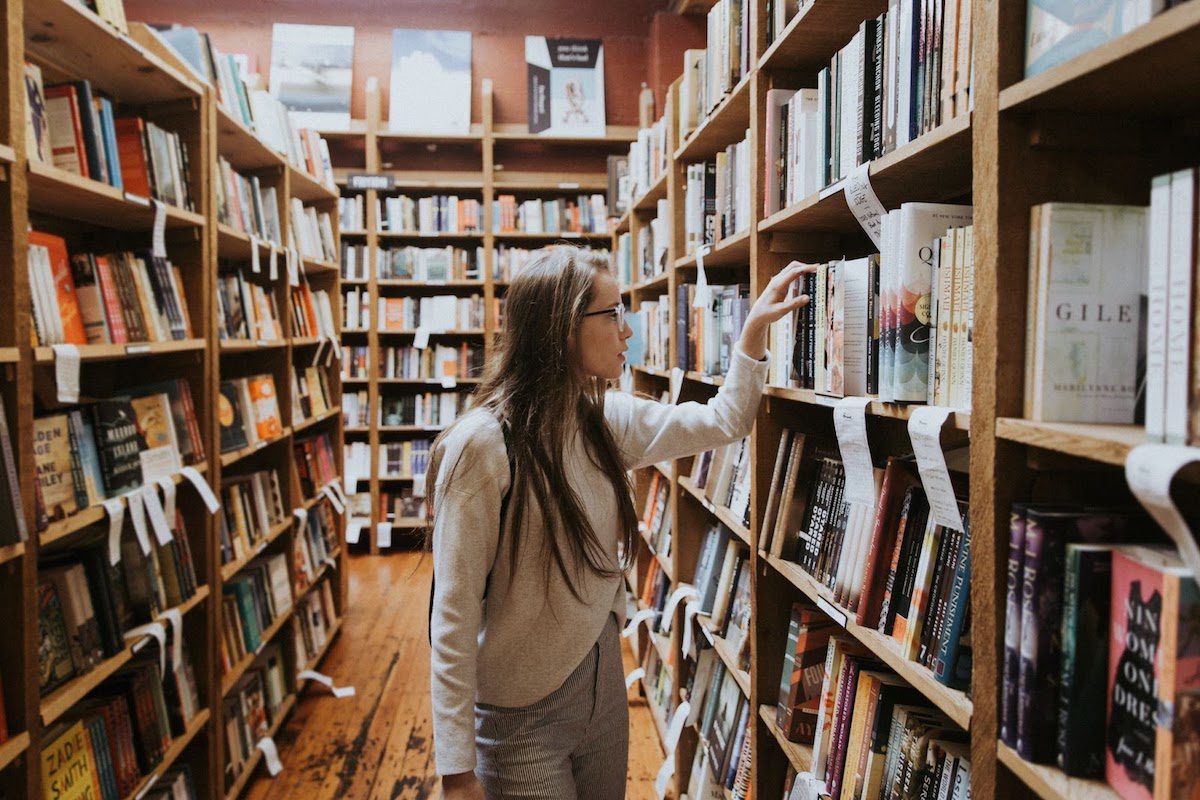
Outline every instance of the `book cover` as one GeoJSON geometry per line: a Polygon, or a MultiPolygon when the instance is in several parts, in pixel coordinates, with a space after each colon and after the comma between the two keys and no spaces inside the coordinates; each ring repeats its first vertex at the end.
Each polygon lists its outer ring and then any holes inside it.
{"type": "Polygon", "coordinates": [[[44,247],[48,251],[52,278],[62,325],[63,338],[61,342],[81,345],[89,343],[75,285],[71,265],[65,240],[58,236],[38,231],[29,231],[29,245],[44,247]]]}
{"type": "Polygon", "coordinates": [[[62,604],[54,584],[45,579],[38,584],[38,614],[39,636],[38,654],[39,672],[39,689],[44,696],[74,677],[76,671],[72,659],[70,639],[65,622],[62,604]]]}
{"type": "Polygon", "coordinates": [[[220,438],[221,452],[226,453],[244,448],[248,443],[241,405],[241,394],[238,384],[234,381],[221,381],[217,405],[217,414],[220,427],[220,438]]]}
{"type": "Polygon", "coordinates": [[[1112,546],[1071,543],[1066,546],[1062,634],[1062,656],[1058,716],[1057,758],[1059,767],[1068,776],[1103,780],[1104,770],[1105,694],[1107,677],[1111,587],[1112,546]]]}
{"type": "Polygon", "coordinates": [[[275,23],[273,27],[270,72],[270,92],[289,110],[291,119],[299,126],[320,130],[345,130],[349,126],[354,37],[354,27],[348,26],[309,25],[275,23]]]}
{"type": "Polygon", "coordinates": [[[26,147],[28,159],[50,164],[52,158],[44,84],[41,69],[38,65],[25,61],[24,66],[24,83],[26,95],[25,113],[26,133],[26,147]]]}
{"type": "Polygon", "coordinates": [[[539,36],[525,36],[525,55],[527,71],[527,92],[528,126],[530,133],[552,136],[602,136],[606,134],[603,43],[598,39],[558,38],[539,36]]]}
{"type": "Polygon", "coordinates": [[[78,496],[75,485],[69,421],[67,413],[34,418],[33,431],[33,446],[34,462],[41,501],[48,519],[60,519],[72,515],[79,509],[78,496]]]}
{"type": "Polygon", "coordinates": [[[388,126],[391,131],[434,133],[467,134],[470,129],[472,70],[472,34],[468,31],[409,29],[393,29],[391,73],[389,93],[388,126]]]}
{"type": "Polygon", "coordinates": [[[45,797],[57,800],[94,800],[102,796],[97,768],[96,753],[87,729],[81,719],[50,732],[45,739],[49,742],[41,751],[41,770],[42,784],[45,797]]]}
{"type": "Polygon", "coordinates": [[[91,407],[104,479],[105,492],[110,497],[142,485],[141,453],[147,446],[138,429],[136,415],[128,398],[113,398],[98,401],[91,407]]]}
{"type": "Polygon", "coordinates": [[[78,96],[75,86],[67,84],[45,87],[46,115],[52,162],[55,167],[83,177],[89,177],[86,152],[84,143],[78,96]]]}
{"type": "Polygon", "coordinates": [[[282,435],[282,425],[273,376],[267,374],[247,378],[247,386],[252,406],[258,440],[269,440],[282,435]]]}
{"type": "Polygon", "coordinates": [[[0,544],[14,544],[28,539],[28,532],[23,510],[19,479],[4,400],[0,395],[0,544]]]}
{"type": "Polygon", "coordinates": [[[168,396],[164,393],[156,393],[127,399],[133,411],[138,431],[146,447],[139,452],[143,483],[150,483],[164,477],[168,478],[179,472],[182,467],[174,421],[168,396]]]}
{"type": "Polygon", "coordinates": [[[1123,32],[1130,23],[1125,19],[1133,4],[1119,0],[1027,0],[1025,72],[1026,78],[1039,74],[1109,41],[1123,32]]]}

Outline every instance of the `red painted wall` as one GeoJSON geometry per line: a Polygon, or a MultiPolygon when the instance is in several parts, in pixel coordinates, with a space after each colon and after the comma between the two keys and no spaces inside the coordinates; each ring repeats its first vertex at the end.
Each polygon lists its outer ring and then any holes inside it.
{"type": "MultiPolygon", "coordinates": [[[[391,60],[391,29],[396,27],[469,30],[473,33],[473,74],[472,119],[479,122],[479,84],[484,77],[493,79],[496,122],[526,122],[524,35],[571,36],[602,39],[605,47],[606,116],[608,124],[637,125],[637,98],[641,83],[656,69],[652,50],[669,46],[652,44],[655,39],[674,41],[671,35],[652,36],[652,30],[668,27],[656,19],[668,0],[606,0],[596,3],[561,0],[348,0],[322,3],[298,0],[124,0],[128,18],[153,23],[179,23],[192,25],[210,34],[221,51],[253,54],[264,77],[269,72],[271,32],[273,22],[346,25],[355,27],[354,77],[351,110],[353,118],[365,117],[365,78],[378,77],[383,100],[383,117],[387,115],[388,82],[391,60]]],[[[658,96],[679,72],[680,56],[664,82],[654,78],[658,96]]]]}

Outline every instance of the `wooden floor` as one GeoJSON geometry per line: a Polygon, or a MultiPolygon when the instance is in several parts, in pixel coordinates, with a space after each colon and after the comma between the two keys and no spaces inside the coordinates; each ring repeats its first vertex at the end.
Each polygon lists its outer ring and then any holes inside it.
{"type": "MultiPolygon", "coordinates": [[[[402,552],[383,556],[358,556],[350,559],[349,606],[342,632],[320,668],[340,686],[355,686],[356,696],[336,700],[322,686],[310,687],[276,740],[284,770],[272,779],[261,765],[245,796],[254,800],[361,800],[440,798],[434,770],[427,629],[427,611],[431,571],[428,555],[402,552]]],[[[654,797],[653,780],[664,758],[649,710],[631,689],[631,742],[628,800],[647,800],[654,797]]],[[[632,669],[632,656],[626,648],[626,670],[632,669]]]]}

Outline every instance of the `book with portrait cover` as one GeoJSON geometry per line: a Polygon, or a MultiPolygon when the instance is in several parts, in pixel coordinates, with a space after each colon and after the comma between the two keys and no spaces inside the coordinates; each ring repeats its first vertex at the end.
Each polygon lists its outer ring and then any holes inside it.
{"type": "Polygon", "coordinates": [[[527,89],[528,125],[530,133],[551,136],[603,136],[606,132],[604,88],[604,62],[602,41],[595,39],[555,38],[540,36],[526,36],[525,41],[527,72],[527,89]]]}

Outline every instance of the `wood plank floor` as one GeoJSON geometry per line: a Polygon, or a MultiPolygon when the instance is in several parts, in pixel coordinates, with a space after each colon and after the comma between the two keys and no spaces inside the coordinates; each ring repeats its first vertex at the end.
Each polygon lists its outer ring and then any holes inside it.
{"type": "MultiPolygon", "coordinates": [[[[355,696],[336,700],[322,686],[310,687],[276,739],[284,771],[272,779],[261,766],[244,795],[251,800],[360,800],[420,800],[440,797],[434,770],[427,629],[430,559],[425,554],[400,552],[384,556],[359,556],[349,559],[349,609],[341,633],[320,668],[339,686],[353,685],[355,696]]],[[[628,800],[654,799],[653,780],[664,758],[651,715],[634,688],[631,692],[631,743],[628,800]]],[[[632,654],[625,647],[626,672],[633,668],[632,654]]]]}

